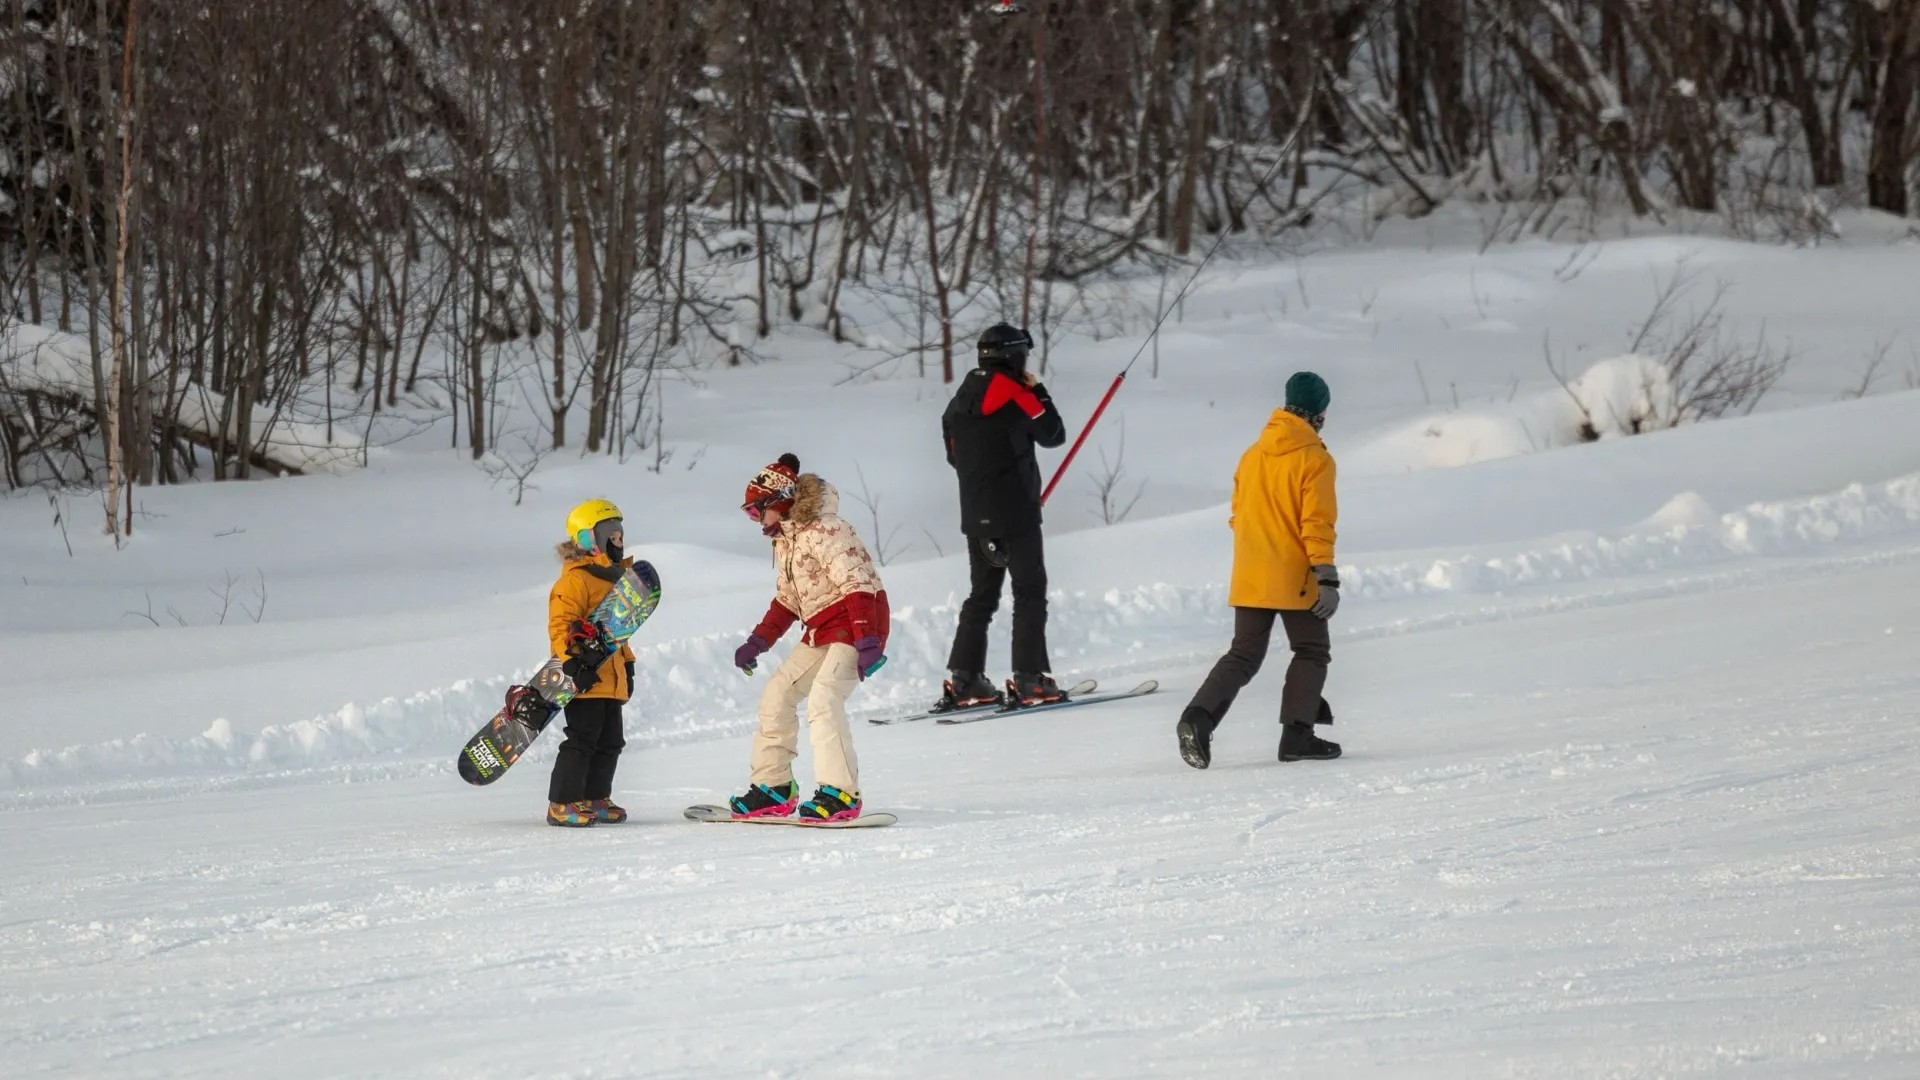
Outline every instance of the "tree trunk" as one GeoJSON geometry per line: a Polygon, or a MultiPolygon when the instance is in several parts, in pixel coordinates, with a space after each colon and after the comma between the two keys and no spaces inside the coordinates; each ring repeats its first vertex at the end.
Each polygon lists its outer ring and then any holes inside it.
{"type": "Polygon", "coordinates": [[[1213,0],[1207,0],[1196,15],[1195,46],[1189,102],[1187,139],[1179,186],[1174,205],[1174,252],[1181,255],[1190,253],[1201,165],[1207,151],[1209,115],[1206,75],[1211,64],[1210,50],[1213,16],[1213,0]]]}
{"type": "Polygon", "coordinates": [[[1871,118],[1872,140],[1868,165],[1868,204],[1877,209],[1904,217],[1910,213],[1908,178],[1914,151],[1912,119],[1916,90],[1920,88],[1920,71],[1916,71],[1920,52],[1920,0],[1891,0],[1882,12],[1884,47],[1879,90],[1871,118]]]}

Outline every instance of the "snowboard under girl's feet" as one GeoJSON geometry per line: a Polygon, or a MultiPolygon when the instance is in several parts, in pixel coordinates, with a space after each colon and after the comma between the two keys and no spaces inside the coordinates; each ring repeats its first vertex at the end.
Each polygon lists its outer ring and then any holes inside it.
{"type": "Polygon", "coordinates": [[[730,807],[707,804],[700,804],[685,808],[684,815],[688,820],[699,822],[756,825],[780,825],[807,828],[832,829],[881,827],[893,824],[898,820],[892,813],[863,810],[859,817],[835,821],[809,820],[794,816],[767,815],[755,817],[736,817],[730,807]]]}

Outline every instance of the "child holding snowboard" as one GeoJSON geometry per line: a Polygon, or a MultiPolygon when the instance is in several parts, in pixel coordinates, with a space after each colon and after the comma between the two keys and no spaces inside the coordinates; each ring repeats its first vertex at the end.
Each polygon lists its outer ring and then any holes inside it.
{"type": "Polygon", "coordinates": [[[634,672],[634,654],[625,642],[611,649],[587,620],[632,561],[624,556],[621,510],[608,500],[596,499],[580,504],[567,516],[567,539],[556,548],[564,566],[550,593],[548,629],[554,656],[568,657],[564,670],[579,692],[565,707],[566,729],[550,775],[548,824],[575,827],[624,822],[628,813],[610,799],[612,780],[624,742],[622,707],[630,696],[634,672]]]}
{"type": "Polygon", "coordinates": [[[795,813],[809,821],[847,821],[861,814],[857,763],[844,706],[857,684],[881,664],[889,628],[889,606],[872,558],[850,523],[838,517],[837,489],[815,474],[801,474],[799,459],[788,453],[758,472],[747,487],[743,509],[772,541],[777,594],[759,625],[735,653],[735,665],[751,674],[761,656],[798,621],[804,625],[801,641],[773,674],[759,704],[759,729],[753,742],[750,790],[729,801],[734,817],[788,816],[795,813]],[[811,799],[800,803],[791,765],[797,754],[797,705],[805,699],[818,788],[811,799]]]}

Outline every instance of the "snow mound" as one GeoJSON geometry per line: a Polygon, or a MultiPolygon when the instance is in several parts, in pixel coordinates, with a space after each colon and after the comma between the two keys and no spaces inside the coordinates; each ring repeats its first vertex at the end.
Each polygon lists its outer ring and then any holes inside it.
{"type": "MultiPolygon", "coordinates": [[[[36,749],[0,766],[0,790],[246,774],[263,775],[390,762],[421,772],[449,769],[460,745],[500,706],[507,687],[530,676],[531,668],[508,675],[461,682],[403,697],[343,705],[333,711],[246,734],[221,717],[197,737],[168,739],[145,735],[56,749],[36,749]]],[[[735,638],[715,634],[647,644],[644,633],[632,643],[637,658],[633,702],[627,709],[627,742],[637,748],[742,736],[754,729],[763,678],[747,678],[731,665],[735,638]]],[[[1076,673],[1075,659],[1162,655],[1183,649],[1197,625],[1225,627],[1225,586],[1187,587],[1150,584],[1094,594],[1056,591],[1049,600],[1061,644],[1053,652],[1059,672],[1076,673]]],[[[851,703],[856,717],[916,711],[937,697],[961,599],[952,594],[940,603],[895,611],[886,676],[869,682],[851,703]]],[[[547,735],[527,753],[527,764],[550,760],[560,739],[547,735]]],[[[1006,620],[1000,620],[993,647],[1005,654],[1006,620]]]]}
{"type": "Polygon", "coordinates": [[[1637,528],[1617,536],[1576,535],[1497,554],[1480,553],[1391,564],[1340,564],[1346,595],[1381,598],[1436,593],[1498,593],[1547,583],[1584,581],[1672,571],[1755,556],[1788,556],[1810,553],[1830,544],[1867,541],[1920,530],[1920,473],[1875,485],[1855,484],[1835,493],[1807,498],[1756,503],[1736,512],[1716,516],[1700,497],[1689,492],[1675,497],[1637,528]]]}
{"type": "Polygon", "coordinates": [[[1667,369],[1652,358],[1634,353],[1597,361],[1563,388],[1540,392],[1511,401],[1427,416],[1398,426],[1339,456],[1344,469],[1357,475],[1412,472],[1451,468],[1672,427],[1695,419],[1682,409],[1667,369]]]}
{"type": "Polygon", "coordinates": [[[1678,397],[1667,368],[1656,360],[1638,353],[1598,361],[1567,386],[1581,416],[1574,435],[1583,441],[1615,437],[1677,426],[1683,419],[1678,397]]]}
{"type": "MultiPolygon", "coordinates": [[[[90,403],[94,385],[91,347],[86,337],[31,324],[19,324],[0,334],[0,353],[16,360],[14,371],[19,387],[90,403]]],[[[341,473],[354,471],[364,463],[368,452],[361,443],[344,438],[324,424],[290,418],[285,412],[254,405],[248,418],[252,450],[280,467],[297,469],[305,473],[341,473]]],[[[196,383],[184,390],[178,404],[179,421],[188,429],[210,438],[220,432],[231,442],[237,438],[242,417],[229,407],[226,397],[196,383]]]]}

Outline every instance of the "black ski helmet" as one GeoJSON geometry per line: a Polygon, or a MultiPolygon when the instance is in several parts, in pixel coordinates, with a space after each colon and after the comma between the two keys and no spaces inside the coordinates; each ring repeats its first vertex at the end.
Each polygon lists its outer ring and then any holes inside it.
{"type": "Polygon", "coordinates": [[[988,328],[981,336],[978,343],[978,366],[1005,370],[1016,374],[1024,372],[1033,341],[1025,330],[1017,329],[1006,323],[1001,323],[988,328]]]}

